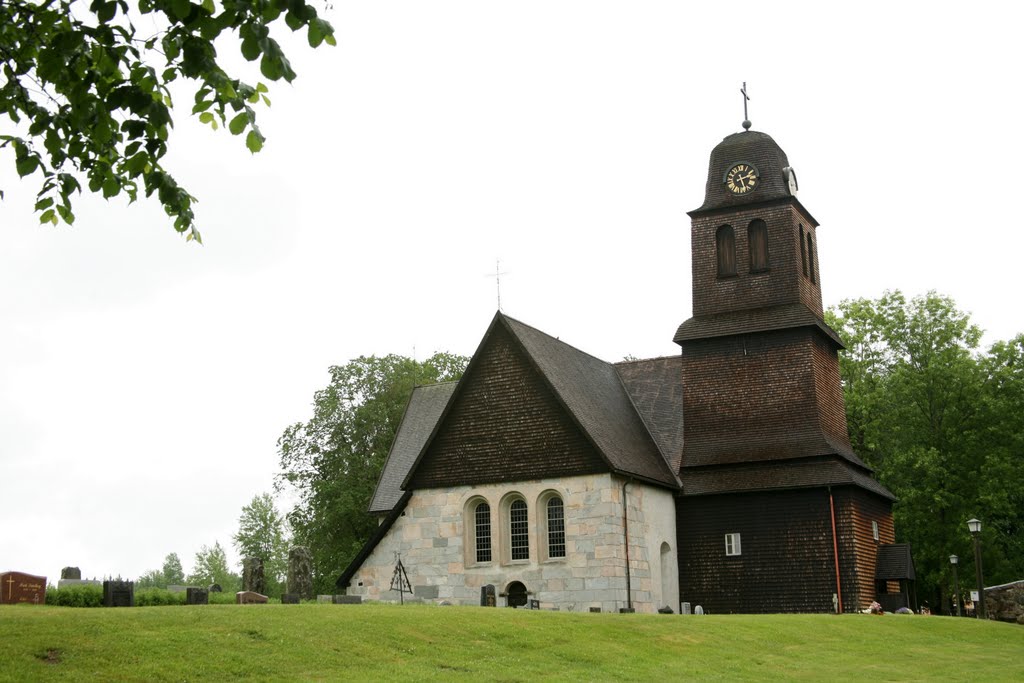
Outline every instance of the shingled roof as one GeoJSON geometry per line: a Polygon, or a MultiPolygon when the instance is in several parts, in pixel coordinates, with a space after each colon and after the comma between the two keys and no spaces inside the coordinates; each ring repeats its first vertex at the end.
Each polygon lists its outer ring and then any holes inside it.
{"type": "Polygon", "coordinates": [[[778,306],[747,309],[728,312],[720,312],[710,315],[690,318],[680,325],[674,337],[676,343],[691,340],[797,327],[815,327],[819,329],[835,343],[839,349],[845,348],[839,335],[803,303],[794,303],[778,306]]]}
{"type": "Polygon", "coordinates": [[[392,510],[403,494],[401,484],[436,425],[456,387],[455,381],[417,387],[413,391],[383,469],[369,507],[371,513],[384,513],[392,510]]]}
{"type": "Polygon", "coordinates": [[[806,488],[829,486],[854,485],[893,501],[896,497],[885,487],[870,476],[869,472],[837,457],[830,456],[821,458],[812,458],[802,461],[788,461],[781,465],[771,462],[725,467],[693,468],[683,468],[681,475],[684,495],[704,495],[762,490],[806,488]]]}
{"type": "Polygon", "coordinates": [[[619,376],[631,398],[636,409],[674,472],[678,472],[681,463],[683,439],[683,398],[680,356],[675,356],[622,362],[614,364],[619,376]]]}

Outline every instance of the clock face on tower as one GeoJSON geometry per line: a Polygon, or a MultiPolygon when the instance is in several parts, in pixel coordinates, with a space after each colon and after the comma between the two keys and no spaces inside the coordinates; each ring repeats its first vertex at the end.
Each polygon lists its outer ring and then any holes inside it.
{"type": "Polygon", "coordinates": [[[759,174],[757,169],[752,164],[745,162],[741,162],[733,165],[726,173],[724,179],[725,185],[731,193],[738,195],[746,194],[755,190],[759,183],[759,174]]]}

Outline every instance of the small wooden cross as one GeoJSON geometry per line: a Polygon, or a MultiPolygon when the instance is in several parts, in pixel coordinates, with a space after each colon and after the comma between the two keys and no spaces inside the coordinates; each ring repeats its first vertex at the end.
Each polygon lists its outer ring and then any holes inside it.
{"type": "Polygon", "coordinates": [[[7,581],[9,589],[9,593],[8,597],[9,601],[12,598],[13,590],[12,586],[15,581],[12,575],[9,575],[8,581],[7,581]]]}

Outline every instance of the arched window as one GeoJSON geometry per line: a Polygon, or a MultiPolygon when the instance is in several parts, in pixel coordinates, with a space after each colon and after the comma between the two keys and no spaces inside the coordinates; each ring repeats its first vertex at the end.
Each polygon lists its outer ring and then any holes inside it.
{"type": "Polygon", "coordinates": [[[546,522],[547,554],[549,558],[565,558],[566,552],[564,507],[562,499],[555,494],[546,501],[546,522]]]}
{"type": "Polygon", "coordinates": [[[761,272],[769,269],[768,250],[768,243],[767,224],[762,220],[756,219],[748,225],[748,243],[750,259],[750,272],[761,272]]]}
{"type": "Polygon", "coordinates": [[[809,276],[812,283],[816,283],[815,274],[813,240],[809,230],[806,237],[807,243],[807,252],[809,276]]]}
{"type": "Polygon", "coordinates": [[[803,274],[805,277],[809,276],[808,272],[807,253],[805,241],[805,234],[803,226],[799,225],[799,233],[800,251],[803,274]]]}
{"type": "Polygon", "coordinates": [[[521,499],[516,499],[509,505],[509,533],[511,560],[529,560],[529,534],[528,511],[526,502],[521,499]]]}
{"type": "Polygon", "coordinates": [[[736,276],[735,236],[733,229],[730,225],[721,225],[716,232],[717,271],[718,277],[736,276]]]}
{"type": "Polygon", "coordinates": [[[475,561],[478,563],[489,563],[492,559],[492,548],[491,525],[490,508],[488,503],[484,502],[480,502],[475,507],[473,516],[474,522],[474,535],[475,561]]]}

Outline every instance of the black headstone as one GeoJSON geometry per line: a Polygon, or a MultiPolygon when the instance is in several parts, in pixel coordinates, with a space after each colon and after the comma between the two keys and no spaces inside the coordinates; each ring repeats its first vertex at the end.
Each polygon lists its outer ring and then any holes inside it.
{"type": "Polygon", "coordinates": [[[299,594],[295,593],[284,593],[281,597],[282,604],[300,604],[300,598],[299,594]]]}
{"type": "Polygon", "coordinates": [[[332,600],[333,604],[361,604],[362,600],[362,596],[356,595],[343,595],[339,594],[333,596],[332,600]]]}
{"type": "Polygon", "coordinates": [[[218,584],[216,583],[209,585],[208,590],[211,593],[217,592],[216,593],[222,592],[222,587],[218,584]]]}
{"type": "Polygon", "coordinates": [[[105,580],[103,583],[103,605],[107,607],[135,607],[134,592],[134,583],[130,581],[114,580],[105,580]]]}
{"type": "Polygon", "coordinates": [[[618,613],[635,613],[635,608],[620,608],[618,613]]]}
{"type": "Polygon", "coordinates": [[[540,608],[540,604],[539,600],[534,599],[530,599],[529,602],[529,609],[532,610],[539,610],[540,608]]]}
{"type": "Polygon", "coordinates": [[[81,580],[81,573],[80,568],[76,567],[66,567],[61,570],[61,579],[81,580]]]}
{"type": "Polygon", "coordinates": [[[205,589],[193,587],[188,587],[186,590],[186,605],[207,605],[209,602],[208,595],[208,591],[205,589]]]}
{"type": "Polygon", "coordinates": [[[599,613],[602,611],[600,607],[590,607],[589,610],[592,613],[599,613]]]}
{"type": "Polygon", "coordinates": [[[674,614],[674,613],[673,609],[669,606],[665,606],[663,607],[658,609],[658,613],[663,614],[674,614]]]}
{"type": "Polygon", "coordinates": [[[496,590],[494,584],[488,584],[481,587],[481,594],[480,605],[487,607],[496,607],[496,590]]]}

